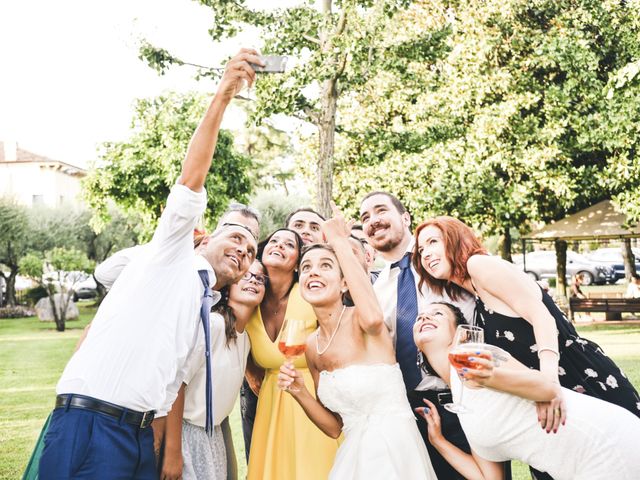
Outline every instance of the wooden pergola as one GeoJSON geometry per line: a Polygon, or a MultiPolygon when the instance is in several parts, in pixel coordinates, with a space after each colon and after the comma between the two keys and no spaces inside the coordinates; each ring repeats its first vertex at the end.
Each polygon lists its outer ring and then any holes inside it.
{"type": "MultiPolygon", "coordinates": [[[[616,210],[610,200],[604,200],[592,206],[543,227],[529,235],[522,238],[524,268],[526,271],[526,242],[545,242],[554,243],[557,257],[558,287],[562,286],[564,292],[566,288],[566,255],[567,241],[590,241],[621,240],[625,245],[628,257],[631,253],[630,242],[631,238],[640,238],[640,223],[629,227],[626,214],[616,210]]],[[[631,269],[634,261],[630,261],[631,269]]]]}

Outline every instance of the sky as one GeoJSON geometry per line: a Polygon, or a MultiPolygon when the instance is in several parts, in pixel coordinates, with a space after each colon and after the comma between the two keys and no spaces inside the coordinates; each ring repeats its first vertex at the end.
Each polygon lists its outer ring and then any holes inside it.
{"type": "MultiPolygon", "coordinates": [[[[156,96],[166,90],[215,92],[215,84],[211,81],[193,81],[192,76],[195,72],[188,68],[175,68],[162,78],[138,58],[139,39],[144,38],[185,60],[202,65],[222,66],[222,59],[234,53],[242,46],[260,47],[256,32],[246,31],[238,38],[215,45],[206,33],[213,20],[213,11],[191,0],[3,0],[0,4],[0,140],[18,141],[18,147],[86,168],[97,155],[97,145],[106,141],[119,141],[127,138],[132,117],[132,105],[136,98],[156,96]]],[[[242,119],[228,114],[223,127],[241,129],[242,119]]],[[[296,3],[291,0],[269,1],[270,6],[296,3]]]]}

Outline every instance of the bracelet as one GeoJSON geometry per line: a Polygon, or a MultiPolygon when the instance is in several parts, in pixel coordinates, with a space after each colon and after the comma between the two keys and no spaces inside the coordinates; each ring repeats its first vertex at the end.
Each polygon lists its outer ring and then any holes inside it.
{"type": "Polygon", "coordinates": [[[560,358],[560,355],[558,351],[552,348],[549,348],[545,347],[543,348],[539,348],[537,352],[538,357],[540,357],[540,354],[545,351],[547,351],[553,353],[559,358],[560,358]]]}

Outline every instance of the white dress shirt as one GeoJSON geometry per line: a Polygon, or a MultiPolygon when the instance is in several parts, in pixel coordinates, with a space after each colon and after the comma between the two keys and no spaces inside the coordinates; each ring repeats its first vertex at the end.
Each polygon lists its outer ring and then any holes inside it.
{"type": "MultiPolygon", "coordinates": [[[[400,269],[398,268],[391,269],[391,264],[401,259],[401,257],[393,261],[385,261],[385,265],[373,287],[383,312],[384,320],[391,334],[395,346],[396,338],[397,300],[397,285],[400,269]]],[[[418,289],[419,276],[411,263],[411,268],[414,278],[418,295],[418,313],[431,303],[438,301],[444,301],[458,306],[462,311],[467,321],[472,322],[475,304],[471,294],[457,301],[452,301],[446,293],[439,295],[431,291],[428,286],[423,285],[422,290],[418,289]]],[[[448,387],[443,380],[436,376],[427,375],[421,369],[422,380],[415,389],[420,391],[427,390],[442,390],[448,387]]],[[[412,252],[415,241],[413,236],[405,252],[412,252]]]]}
{"type": "Polygon", "coordinates": [[[168,410],[175,399],[178,388],[186,374],[187,359],[194,348],[200,326],[200,308],[204,289],[197,271],[205,267],[209,272],[211,286],[216,284],[215,274],[207,261],[193,251],[193,230],[206,207],[206,191],[196,192],[179,183],[173,187],[153,238],[147,246],[136,251],[135,257],[123,270],[99,308],[86,339],[68,363],[56,388],[58,394],[83,394],[137,411],[168,410]]]}
{"type": "Polygon", "coordinates": [[[141,255],[145,245],[140,245],[124,249],[115,253],[98,265],[96,267],[94,274],[95,279],[103,285],[107,289],[111,288],[124,268],[135,258],[141,255]]]}
{"type": "MultiPolygon", "coordinates": [[[[211,355],[214,425],[219,425],[233,411],[244,377],[245,369],[250,348],[250,342],[246,331],[237,334],[235,341],[231,340],[227,346],[224,317],[217,313],[212,313],[210,317],[211,329],[211,355]]],[[[183,419],[192,424],[205,428],[206,414],[206,366],[204,360],[204,355],[196,355],[189,360],[190,366],[184,381],[186,383],[183,419]]],[[[198,335],[199,350],[204,350],[204,335],[198,335]]]]}

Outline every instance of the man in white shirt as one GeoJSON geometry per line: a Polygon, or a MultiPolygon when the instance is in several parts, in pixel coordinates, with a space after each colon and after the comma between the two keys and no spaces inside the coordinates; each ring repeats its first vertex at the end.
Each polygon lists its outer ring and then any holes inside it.
{"type": "MultiPolygon", "coordinates": [[[[469,452],[469,447],[456,415],[445,410],[441,404],[450,401],[450,391],[442,380],[433,374],[429,374],[417,366],[417,349],[413,341],[412,327],[421,305],[425,306],[435,301],[444,301],[455,304],[462,309],[468,322],[472,319],[474,304],[470,296],[463,301],[453,302],[446,296],[436,295],[425,287],[420,290],[418,283],[419,277],[409,262],[410,256],[415,242],[410,230],[411,218],[406,209],[396,197],[386,192],[372,192],[362,199],[360,210],[360,218],[364,232],[369,243],[384,260],[385,265],[374,284],[374,288],[384,314],[385,322],[391,333],[396,347],[396,357],[403,373],[408,397],[413,409],[425,407],[422,399],[427,398],[437,405],[442,421],[442,431],[446,438],[460,448],[469,452]],[[409,287],[408,291],[400,287],[403,275],[407,275],[403,287],[409,287]],[[402,299],[402,306],[398,302],[398,298],[402,299]]],[[[417,414],[420,430],[428,450],[437,478],[456,479],[462,478],[431,445],[427,439],[427,426],[425,421],[417,414]]]]}
{"type": "Polygon", "coordinates": [[[250,64],[264,64],[255,51],[244,49],[228,63],[217,92],[191,141],[177,184],[173,187],[153,238],[148,247],[125,268],[98,310],[85,340],[69,361],[56,388],[58,394],[40,463],[40,479],[76,478],[99,479],[122,478],[157,479],[152,431],[148,428],[156,411],[168,411],[186,374],[188,358],[194,348],[201,323],[201,306],[205,297],[216,297],[211,292],[238,281],[254,261],[257,247],[255,238],[245,226],[227,225],[218,229],[204,249],[196,256],[193,247],[193,230],[206,207],[207,197],[203,187],[212,159],[222,118],[227,105],[245,83],[252,84],[256,74],[250,64]]]}

